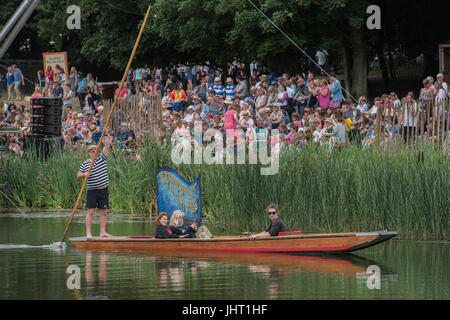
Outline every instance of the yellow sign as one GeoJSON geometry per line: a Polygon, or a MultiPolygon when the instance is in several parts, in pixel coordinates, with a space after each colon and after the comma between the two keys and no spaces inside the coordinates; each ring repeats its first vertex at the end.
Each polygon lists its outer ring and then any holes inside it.
{"type": "Polygon", "coordinates": [[[53,71],[55,71],[56,64],[64,70],[66,78],[66,83],[68,83],[69,79],[69,72],[68,65],[67,52],[54,52],[50,53],[43,53],[44,72],[46,72],[49,65],[50,66],[51,66],[53,71]]]}

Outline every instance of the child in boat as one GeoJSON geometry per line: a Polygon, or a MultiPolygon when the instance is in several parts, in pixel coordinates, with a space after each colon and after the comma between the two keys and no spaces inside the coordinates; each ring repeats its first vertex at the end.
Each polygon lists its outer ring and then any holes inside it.
{"type": "Polygon", "coordinates": [[[179,236],[183,236],[185,235],[189,238],[195,238],[198,227],[195,219],[191,226],[187,226],[183,225],[184,217],[184,212],[180,210],[175,210],[172,215],[170,222],[169,227],[173,233],[179,236]]]}

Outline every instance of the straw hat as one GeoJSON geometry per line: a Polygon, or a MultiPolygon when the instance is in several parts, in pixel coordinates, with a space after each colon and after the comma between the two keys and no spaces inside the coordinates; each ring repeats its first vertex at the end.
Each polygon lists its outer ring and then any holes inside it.
{"type": "Polygon", "coordinates": [[[89,129],[92,134],[96,134],[99,133],[99,128],[94,124],[92,124],[89,128],[89,129]]]}
{"type": "Polygon", "coordinates": [[[233,79],[230,77],[228,77],[226,81],[229,82],[233,82],[233,79]]]}
{"type": "Polygon", "coordinates": [[[225,104],[229,105],[233,104],[233,100],[232,102],[229,97],[227,97],[224,102],[225,104]]]}
{"type": "Polygon", "coordinates": [[[221,81],[221,77],[216,77],[215,80],[215,82],[217,82],[221,81]]]}
{"type": "Polygon", "coordinates": [[[90,145],[87,150],[89,152],[92,150],[96,150],[97,149],[97,145],[90,145]]]}
{"type": "Polygon", "coordinates": [[[124,123],[121,123],[121,127],[127,127],[128,129],[128,124],[126,122],[122,122],[124,123]]]}
{"type": "Polygon", "coordinates": [[[80,118],[84,118],[84,114],[82,113],[78,113],[77,117],[78,116],[80,118]]]}

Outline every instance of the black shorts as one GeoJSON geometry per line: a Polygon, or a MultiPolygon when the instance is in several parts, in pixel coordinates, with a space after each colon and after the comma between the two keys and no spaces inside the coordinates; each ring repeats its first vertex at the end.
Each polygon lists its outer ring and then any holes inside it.
{"type": "Polygon", "coordinates": [[[89,190],[87,191],[87,195],[86,208],[89,209],[93,209],[98,208],[102,210],[104,209],[108,209],[109,201],[108,203],[109,196],[108,189],[107,187],[103,189],[99,189],[89,190]]]}

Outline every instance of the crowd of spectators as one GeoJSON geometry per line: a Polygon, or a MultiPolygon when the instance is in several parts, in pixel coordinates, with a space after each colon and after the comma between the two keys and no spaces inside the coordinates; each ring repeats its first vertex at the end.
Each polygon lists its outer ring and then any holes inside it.
{"type": "Polygon", "coordinates": [[[418,134],[428,140],[445,139],[449,125],[448,85],[443,80],[443,75],[438,73],[436,82],[432,77],[427,77],[423,82],[424,87],[418,93],[410,92],[402,98],[394,92],[385,94],[370,101],[362,95],[356,99],[344,93],[340,82],[336,75],[315,75],[311,72],[292,75],[285,73],[278,75],[269,69],[269,73],[258,74],[258,70],[254,69],[250,78],[246,80],[241,69],[237,68],[237,73],[230,72],[226,78],[220,73],[215,74],[196,72],[199,83],[196,87],[185,87],[179,73],[174,70],[165,85],[165,93],[162,100],[163,110],[163,124],[158,137],[163,145],[182,143],[185,136],[191,137],[189,142],[194,143],[194,121],[201,121],[203,130],[216,129],[222,139],[240,129],[245,133],[245,139],[248,146],[255,141],[268,141],[271,129],[279,129],[281,136],[282,147],[286,149],[300,149],[312,144],[326,144],[331,147],[343,148],[349,144],[368,147],[375,141],[377,121],[378,116],[382,119],[380,135],[382,140],[397,143],[405,142],[410,135],[418,134]],[[420,129],[420,112],[427,115],[423,122],[424,129],[420,129]],[[427,105],[432,110],[426,111],[427,105]],[[191,132],[186,136],[186,130],[191,132]]]}
{"type": "MultiPolygon", "coordinates": [[[[419,93],[410,92],[402,98],[394,92],[377,97],[370,101],[364,95],[355,99],[344,92],[337,75],[316,75],[311,72],[298,74],[278,74],[272,70],[255,64],[250,66],[250,77],[245,76],[243,64],[233,62],[226,71],[198,65],[191,66],[181,65],[170,70],[162,68],[153,69],[139,68],[129,72],[123,90],[119,93],[119,103],[127,104],[134,95],[142,96],[159,93],[162,99],[162,121],[156,134],[163,146],[179,143],[185,130],[189,130],[193,141],[194,121],[201,121],[203,131],[214,128],[223,138],[239,129],[244,130],[247,146],[256,141],[268,141],[271,129],[279,129],[281,136],[282,145],[288,149],[300,149],[311,144],[328,144],[332,147],[342,148],[349,144],[370,146],[375,138],[377,114],[393,116],[383,123],[383,133],[392,137],[406,137],[406,133],[419,126],[418,114],[429,102],[435,106],[420,134],[430,138],[430,123],[448,121],[448,85],[443,80],[443,75],[438,73],[436,81],[430,76],[422,82],[424,86],[419,93]]],[[[85,75],[72,66],[68,77],[58,65],[54,71],[50,66],[45,72],[39,69],[35,82],[35,91],[30,98],[47,97],[58,97],[63,99],[62,133],[64,150],[82,148],[98,142],[104,127],[103,95],[91,72],[85,75]],[[76,97],[79,110],[73,111],[76,97]]],[[[12,96],[2,103],[2,127],[16,127],[20,132],[10,135],[9,148],[20,155],[24,152],[25,136],[30,135],[31,114],[30,109],[19,103],[21,96],[17,93],[15,102],[12,96]]],[[[142,137],[131,130],[128,123],[122,122],[118,131],[113,133],[117,146],[126,152],[134,153],[142,137]]],[[[17,66],[12,66],[8,72],[12,88],[22,83],[23,76],[17,66]]],[[[440,133],[443,137],[448,130],[448,125],[440,133]]]]}

